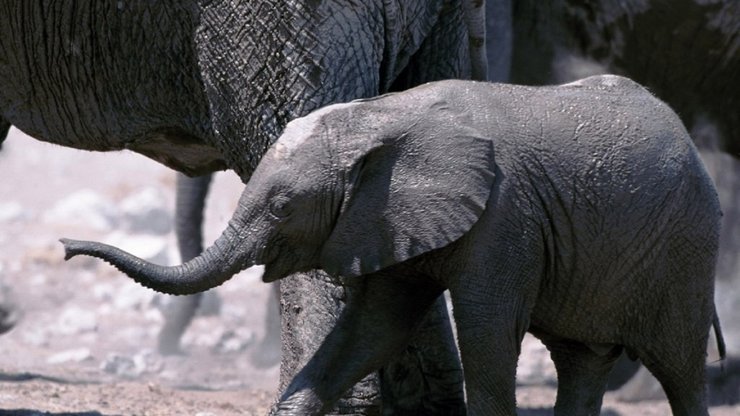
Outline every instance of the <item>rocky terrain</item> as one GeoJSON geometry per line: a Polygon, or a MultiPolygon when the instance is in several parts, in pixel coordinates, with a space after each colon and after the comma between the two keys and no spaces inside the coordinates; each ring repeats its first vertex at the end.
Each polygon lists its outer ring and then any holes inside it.
{"type": "MultiPolygon", "coordinates": [[[[65,263],[59,237],[93,239],[111,243],[162,264],[178,262],[171,225],[174,183],[173,172],[138,155],[90,153],[70,150],[34,141],[13,129],[0,154],[0,293],[17,304],[21,314],[15,329],[0,337],[0,415],[214,415],[265,414],[276,394],[278,367],[261,368],[251,362],[250,354],[262,336],[269,287],[261,282],[259,268],[249,269],[217,290],[218,296],[210,296],[183,341],[184,356],[160,357],[154,347],[168,298],[138,286],[107,265],[93,259],[77,258],[65,263]]],[[[550,415],[555,398],[555,374],[545,349],[535,340],[528,338],[524,344],[519,375],[518,397],[521,415],[535,416],[550,415]]],[[[207,203],[206,238],[212,241],[224,227],[243,187],[234,174],[219,174],[207,203]]],[[[670,415],[666,401],[661,399],[632,403],[620,402],[612,392],[606,396],[603,415],[670,415]]],[[[740,415],[740,406],[716,404],[710,411],[715,416],[740,415]]]]}

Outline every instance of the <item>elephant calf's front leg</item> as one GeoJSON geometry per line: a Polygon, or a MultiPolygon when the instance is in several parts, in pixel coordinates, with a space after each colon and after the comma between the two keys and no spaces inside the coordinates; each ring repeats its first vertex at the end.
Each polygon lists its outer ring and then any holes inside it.
{"type": "Polygon", "coordinates": [[[309,415],[322,414],[330,410],[332,405],[353,385],[366,375],[379,368],[407,345],[414,330],[419,325],[428,309],[444,290],[422,276],[404,277],[388,272],[379,272],[361,278],[349,288],[349,297],[345,308],[337,323],[310,361],[296,376],[286,390],[272,413],[278,415],[309,415]]]}

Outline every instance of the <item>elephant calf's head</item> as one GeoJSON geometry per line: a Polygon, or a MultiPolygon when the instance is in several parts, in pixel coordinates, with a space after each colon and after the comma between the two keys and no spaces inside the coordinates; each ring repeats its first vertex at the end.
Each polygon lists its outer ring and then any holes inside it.
{"type": "Polygon", "coordinates": [[[484,211],[493,182],[494,159],[492,142],[475,131],[459,124],[453,112],[437,101],[417,103],[422,111],[410,105],[401,94],[327,107],[304,118],[293,121],[263,160],[246,192],[253,184],[272,213],[274,235],[269,240],[263,260],[266,265],[264,281],[272,281],[304,267],[321,268],[334,275],[355,276],[373,272],[451,243],[468,231],[484,211]]]}

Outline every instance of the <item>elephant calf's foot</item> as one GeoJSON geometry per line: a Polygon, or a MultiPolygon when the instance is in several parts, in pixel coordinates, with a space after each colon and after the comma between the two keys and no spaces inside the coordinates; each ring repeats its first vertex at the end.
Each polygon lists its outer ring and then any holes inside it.
{"type": "Polygon", "coordinates": [[[319,415],[323,414],[323,402],[317,397],[315,393],[309,390],[301,390],[281,399],[270,411],[270,416],[304,416],[319,415]]]}

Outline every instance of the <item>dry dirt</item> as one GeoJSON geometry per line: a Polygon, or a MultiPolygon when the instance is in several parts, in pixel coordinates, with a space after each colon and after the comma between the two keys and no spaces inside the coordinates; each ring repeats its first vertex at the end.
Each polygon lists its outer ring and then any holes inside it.
{"type": "MultiPolygon", "coordinates": [[[[122,219],[106,218],[109,203],[114,209],[145,190],[158,196],[168,208],[173,202],[174,173],[139,155],[87,153],[60,148],[29,139],[13,129],[0,155],[0,279],[24,314],[15,329],[0,338],[0,415],[202,415],[266,414],[277,387],[278,367],[259,368],[251,364],[250,354],[262,334],[268,287],[260,282],[258,269],[248,270],[218,289],[221,305],[217,315],[198,317],[182,343],[187,355],[166,358],[155,353],[156,334],[162,322],[160,310],[166,299],[138,286],[101,262],[79,259],[64,263],[62,247],[56,240],[63,237],[118,241],[134,238],[130,250],[151,250],[163,261],[177,262],[172,234],[151,235],[130,230],[122,219]],[[70,205],[61,205],[74,195],[70,205]]],[[[213,240],[223,228],[242,188],[234,174],[218,174],[207,208],[207,239],[213,240]]],[[[551,383],[530,383],[517,388],[521,415],[538,416],[551,414],[555,391],[551,383]]],[[[666,401],[651,401],[634,404],[620,403],[611,395],[606,396],[603,415],[670,415],[666,401]]],[[[740,415],[740,406],[712,407],[712,416],[740,415]]],[[[526,348],[521,361],[541,360],[541,350],[526,348]]]]}

